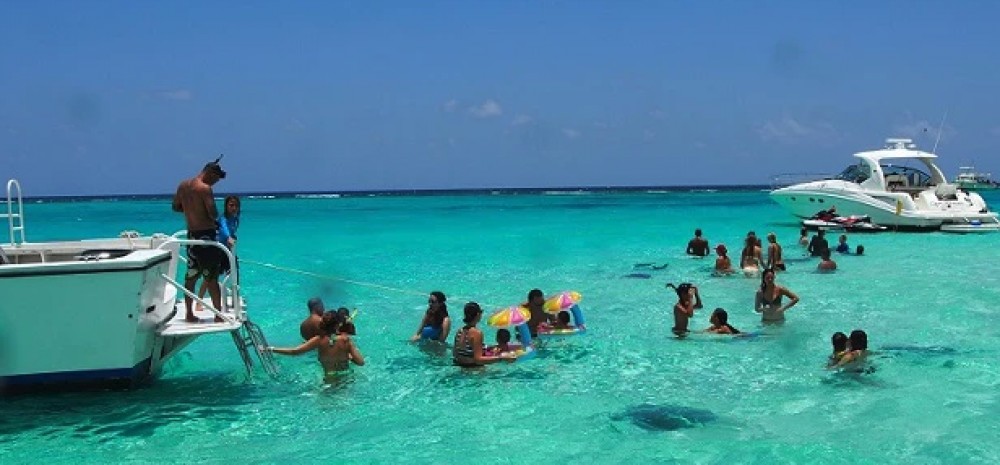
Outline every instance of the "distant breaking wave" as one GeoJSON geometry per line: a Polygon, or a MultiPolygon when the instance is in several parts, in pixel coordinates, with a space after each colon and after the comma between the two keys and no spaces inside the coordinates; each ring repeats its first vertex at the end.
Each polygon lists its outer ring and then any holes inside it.
{"type": "Polygon", "coordinates": [[[340,198],[343,196],[340,194],[333,193],[329,194],[295,194],[293,198],[308,199],[331,199],[340,198]]]}

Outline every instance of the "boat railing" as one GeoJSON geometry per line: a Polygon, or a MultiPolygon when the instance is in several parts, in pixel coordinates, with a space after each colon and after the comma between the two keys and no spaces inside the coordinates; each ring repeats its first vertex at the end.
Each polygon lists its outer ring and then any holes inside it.
{"type": "Polygon", "coordinates": [[[782,173],[771,176],[771,188],[774,189],[780,188],[807,182],[833,179],[836,175],[828,173],[782,173]]]}
{"type": "Polygon", "coordinates": [[[25,242],[24,216],[22,191],[19,182],[15,179],[10,179],[7,183],[6,191],[7,195],[6,201],[7,207],[7,213],[3,215],[7,218],[8,222],[9,236],[9,245],[13,247],[25,242]],[[15,197],[16,199],[16,213],[15,210],[15,197]]]}
{"type": "Polygon", "coordinates": [[[219,242],[212,240],[189,239],[178,237],[183,232],[178,232],[159,245],[157,249],[169,249],[172,245],[177,244],[176,253],[177,257],[186,262],[180,251],[180,246],[204,246],[215,247],[221,250],[229,260],[231,265],[229,273],[225,276],[220,284],[222,309],[217,309],[187,289],[170,276],[162,275],[165,280],[185,295],[191,298],[213,313],[216,316],[228,320],[234,317],[238,321],[246,321],[245,311],[240,294],[239,273],[234,256],[229,248],[219,242]],[[225,311],[232,312],[227,314],[225,311]]]}

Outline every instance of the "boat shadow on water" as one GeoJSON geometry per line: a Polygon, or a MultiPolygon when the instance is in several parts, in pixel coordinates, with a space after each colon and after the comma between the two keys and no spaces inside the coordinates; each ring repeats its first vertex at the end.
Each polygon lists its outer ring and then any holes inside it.
{"type": "Polygon", "coordinates": [[[200,372],[197,376],[158,380],[154,386],[108,392],[109,390],[55,394],[48,392],[22,395],[0,399],[0,436],[19,435],[31,432],[42,437],[63,437],[67,434],[80,439],[94,439],[102,443],[124,438],[147,438],[153,436],[160,427],[185,423],[238,421],[249,405],[264,402],[264,389],[228,374],[209,375],[200,372]]]}

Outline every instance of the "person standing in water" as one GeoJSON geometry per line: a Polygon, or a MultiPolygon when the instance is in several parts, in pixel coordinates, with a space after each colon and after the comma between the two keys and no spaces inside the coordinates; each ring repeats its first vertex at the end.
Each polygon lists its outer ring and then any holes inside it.
{"type": "Polygon", "coordinates": [[[488,364],[504,361],[513,362],[516,358],[513,354],[496,356],[486,356],[484,350],[484,339],[482,331],[476,327],[482,316],[483,311],[477,302],[470,302],[465,305],[463,310],[464,316],[463,321],[466,325],[457,331],[452,349],[454,364],[463,367],[478,367],[488,364]]]}
{"type": "Polygon", "coordinates": [[[702,308],[702,302],[697,288],[689,283],[683,283],[676,285],[669,283],[665,286],[672,289],[676,292],[678,299],[673,308],[674,324],[672,331],[679,338],[684,337],[689,331],[688,327],[690,318],[694,316],[694,310],[702,308]]]}
{"type": "Polygon", "coordinates": [[[799,302],[799,297],[793,292],[786,288],[776,284],[775,279],[775,273],[773,269],[768,269],[763,272],[761,279],[761,285],[756,294],[755,303],[755,311],[762,314],[762,321],[767,323],[780,322],[784,321],[785,317],[785,312],[799,302]],[[790,301],[786,304],[782,304],[782,297],[787,297],[790,301]]]}
{"type": "Polygon", "coordinates": [[[447,310],[446,297],[444,293],[440,291],[434,291],[429,294],[428,301],[428,308],[423,317],[416,333],[411,337],[411,341],[414,342],[422,339],[442,342],[446,341],[450,333],[451,321],[447,310]]]}
{"type": "Polygon", "coordinates": [[[708,255],[710,250],[708,241],[702,237],[702,229],[695,229],[695,237],[690,240],[687,246],[686,253],[693,256],[704,257],[708,255]]]}
{"type": "Polygon", "coordinates": [[[767,257],[767,261],[766,268],[768,268],[783,271],[787,271],[782,257],[782,246],[777,242],[775,233],[772,232],[767,234],[767,239],[769,243],[767,257]]]}
{"type": "Polygon", "coordinates": [[[285,348],[269,347],[270,352],[285,355],[299,355],[314,350],[318,350],[318,359],[324,371],[324,382],[329,383],[335,380],[335,377],[349,370],[351,364],[361,366],[365,365],[365,359],[349,335],[353,332],[353,325],[343,320],[337,312],[330,312],[323,313],[320,334],[314,336],[307,341],[295,348],[285,348]]]}

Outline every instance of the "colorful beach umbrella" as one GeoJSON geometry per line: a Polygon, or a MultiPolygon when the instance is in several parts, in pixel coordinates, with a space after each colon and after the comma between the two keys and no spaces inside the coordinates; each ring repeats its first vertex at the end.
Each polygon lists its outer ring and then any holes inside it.
{"type": "Polygon", "coordinates": [[[487,320],[488,325],[496,327],[501,327],[516,326],[522,324],[527,323],[530,318],[530,311],[524,307],[516,306],[512,306],[499,310],[491,315],[487,320]]]}
{"type": "Polygon", "coordinates": [[[544,304],[544,311],[551,313],[557,313],[570,308],[578,303],[582,300],[582,296],[579,292],[573,291],[564,291],[547,298],[544,304]]]}

